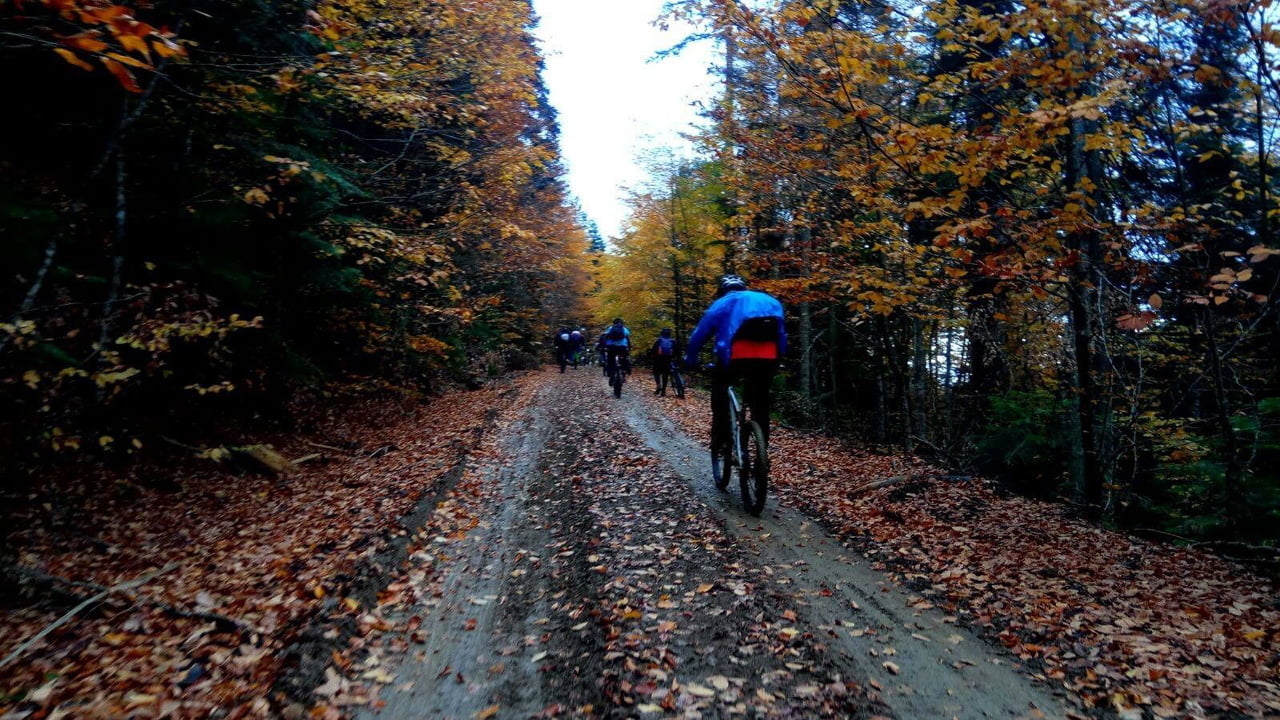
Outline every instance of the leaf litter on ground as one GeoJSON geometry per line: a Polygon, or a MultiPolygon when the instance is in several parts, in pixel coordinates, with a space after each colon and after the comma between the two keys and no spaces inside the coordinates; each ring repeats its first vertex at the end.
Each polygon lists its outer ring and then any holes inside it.
{"type": "MultiPolygon", "coordinates": [[[[525,399],[537,374],[427,404],[379,394],[323,400],[294,408],[299,433],[268,438],[287,458],[314,453],[317,444],[330,448],[321,462],[301,464],[296,472],[277,478],[238,474],[194,463],[116,471],[76,468],[5,504],[6,543],[16,550],[16,565],[74,590],[76,583],[110,586],[171,562],[177,567],[129,593],[112,594],[62,625],[0,672],[0,716],[203,717],[217,711],[227,717],[266,716],[279,711],[280,699],[270,691],[284,669],[281,653],[318,612],[349,616],[362,634],[386,629],[377,607],[348,596],[357,564],[379,555],[402,517],[476,446],[495,412],[525,399]],[[150,474],[180,473],[180,481],[157,483],[150,474]]],[[[44,592],[0,608],[0,658],[62,616],[69,606],[44,592]]],[[[320,695],[340,696],[354,685],[335,669],[321,685],[320,695]]],[[[391,678],[370,665],[362,670],[365,682],[391,682],[391,678]]],[[[379,602],[394,603],[404,588],[387,587],[379,602]]],[[[475,518],[461,518],[449,532],[459,532],[475,518]]]]}
{"type": "MultiPolygon", "coordinates": [[[[1087,708],[1122,714],[1144,711],[1157,718],[1196,718],[1235,713],[1254,718],[1280,715],[1280,611],[1276,583],[1239,564],[1202,550],[1157,543],[1099,527],[1076,517],[1065,505],[1012,495],[982,477],[956,483],[918,458],[877,454],[837,442],[819,433],[775,427],[770,435],[771,485],[774,500],[802,509],[860,549],[879,567],[919,595],[919,603],[934,605],[985,632],[1037,674],[1075,694],[1087,708]],[[902,475],[905,480],[863,492],[852,492],[868,483],[902,475]]],[[[705,392],[690,388],[688,399],[650,398],[692,436],[705,444],[709,425],[709,404],[705,392]]]]}

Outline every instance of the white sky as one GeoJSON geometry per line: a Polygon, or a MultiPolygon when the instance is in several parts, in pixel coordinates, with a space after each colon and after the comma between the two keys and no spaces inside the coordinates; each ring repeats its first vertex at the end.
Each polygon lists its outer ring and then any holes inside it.
{"type": "Polygon", "coordinates": [[[642,188],[648,176],[642,160],[646,149],[673,148],[679,156],[692,154],[689,144],[678,136],[702,120],[691,103],[713,97],[714,79],[706,71],[713,61],[713,44],[707,40],[692,44],[678,56],[648,63],[657,51],[672,47],[688,33],[678,26],[664,32],[651,23],[659,17],[664,0],[533,0],[533,7],[540,20],[535,32],[545,57],[546,69],[544,76],[552,105],[557,109],[569,188],[606,239],[619,236],[629,213],[624,201],[627,188],[642,188]]]}

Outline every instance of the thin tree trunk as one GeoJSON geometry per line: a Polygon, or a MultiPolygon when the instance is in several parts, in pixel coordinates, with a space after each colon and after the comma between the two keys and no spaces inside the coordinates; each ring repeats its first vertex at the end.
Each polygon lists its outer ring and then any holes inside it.
{"type": "Polygon", "coordinates": [[[813,398],[812,355],[813,334],[811,308],[808,300],[801,302],[799,306],[799,317],[798,338],[800,346],[800,363],[799,374],[800,392],[808,407],[813,398]]]}
{"type": "Polygon", "coordinates": [[[1230,528],[1238,525],[1247,509],[1244,500],[1242,481],[1243,469],[1239,455],[1240,447],[1238,435],[1232,423],[1233,408],[1225,387],[1225,375],[1223,371],[1217,340],[1216,320],[1213,316],[1214,310],[1206,307],[1202,313],[1204,331],[1208,348],[1210,372],[1217,411],[1216,423],[1222,438],[1226,460],[1223,477],[1226,521],[1230,528]]]}
{"type": "Polygon", "coordinates": [[[115,153],[115,183],[116,187],[114,220],[113,227],[111,271],[100,327],[98,346],[100,362],[104,362],[107,354],[107,349],[113,333],[113,322],[123,283],[124,253],[124,245],[126,238],[127,208],[126,187],[127,180],[125,158],[122,145],[117,145],[115,153]]]}
{"type": "MultiPolygon", "coordinates": [[[[57,249],[57,235],[50,237],[46,247],[43,259],[27,292],[17,311],[12,317],[12,321],[15,325],[33,307],[55,258],[57,249]]],[[[0,338],[0,353],[4,350],[13,336],[7,335],[0,338]]]]}
{"type": "Polygon", "coordinates": [[[911,402],[912,414],[910,435],[928,441],[928,427],[926,407],[927,401],[928,355],[924,336],[923,323],[919,318],[913,317],[911,323],[913,349],[911,391],[912,398],[911,402]]]}

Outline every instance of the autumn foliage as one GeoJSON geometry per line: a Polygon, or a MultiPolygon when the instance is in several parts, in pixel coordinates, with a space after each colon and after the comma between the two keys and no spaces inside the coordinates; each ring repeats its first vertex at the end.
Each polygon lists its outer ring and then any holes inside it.
{"type": "Polygon", "coordinates": [[[746,274],[787,303],[794,349],[780,406],[790,420],[848,434],[875,445],[927,453],[942,464],[999,477],[1032,494],[1064,497],[1091,515],[1139,527],[1166,539],[1246,539],[1262,557],[1273,557],[1280,504],[1280,370],[1276,177],[1276,34],[1266,2],[1057,2],[1021,4],[990,0],[937,0],[918,5],[826,1],[753,3],[707,0],[672,7],[724,48],[724,96],[709,113],[703,162],[671,174],[669,190],[640,202],[614,271],[620,281],[653,289],[654,324],[670,324],[683,285],[655,256],[675,261],[692,244],[715,249],[712,268],[746,274]],[[684,229],[680,206],[696,207],[715,229],[684,229]],[[626,254],[641,242],[653,244],[645,265],[626,254]]]}
{"type": "Polygon", "coordinates": [[[456,380],[472,383],[531,358],[546,327],[574,311],[586,277],[580,260],[587,241],[560,178],[556,120],[539,77],[541,62],[529,33],[534,20],[527,2],[370,3],[341,1],[310,4],[256,2],[119,5],[95,0],[53,0],[0,4],[0,51],[12,97],[23,99],[0,123],[7,141],[0,153],[0,231],[6,238],[0,262],[8,271],[0,285],[0,416],[6,424],[0,455],[26,459],[89,451],[123,457],[157,445],[161,432],[188,442],[208,432],[211,421],[277,413],[296,389],[339,379],[427,392],[456,380]]]}

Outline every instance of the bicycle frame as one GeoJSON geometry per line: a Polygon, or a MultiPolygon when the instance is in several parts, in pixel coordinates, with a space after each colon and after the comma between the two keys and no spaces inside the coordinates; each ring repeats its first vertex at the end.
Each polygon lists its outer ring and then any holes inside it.
{"type": "Polygon", "coordinates": [[[730,460],[733,466],[742,467],[742,453],[740,428],[745,422],[745,411],[731,385],[728,389],[729,411],[729,429],[732,447],[730,460]]]}
{"type": "Polygon", "coordinates": [[[747,417],[747,410],[733,387],[726,387],[727,398],[727,430],[729,434],[728,443],[712,450],[712,471],[717,489],[725,491],[735,470],[738,475],[742,493],[744,509],[751,515],[759,516],[764,507],[767,491],[769,466],[767,444],[762,427],[755,419],[747,417]]]}

